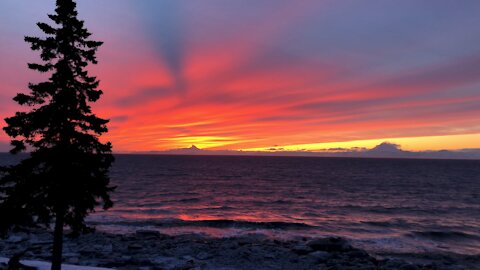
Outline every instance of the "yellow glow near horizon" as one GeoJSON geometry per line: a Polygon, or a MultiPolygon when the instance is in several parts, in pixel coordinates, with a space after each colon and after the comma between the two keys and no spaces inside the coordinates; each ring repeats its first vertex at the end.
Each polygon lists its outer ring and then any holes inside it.
{"type": "MultiPolygon", "coordinates": [[[[370,149],[384,142],[399,144],[403,150],[414,151],[439,150],[454,150],[470,148],[480,148],[480,134],[464,134],[460,135],[432,136],[418,137],[396,138],[389,138],[336,142],[319,143],[276,146],[273,148],[278,149],[283,149],[283,151],[320,151],[333,148],[347,148],[362,147],[370,149]]],[[[269,147],[262,148],[242,149],[246,151],[269,151],[269,147]]]]}

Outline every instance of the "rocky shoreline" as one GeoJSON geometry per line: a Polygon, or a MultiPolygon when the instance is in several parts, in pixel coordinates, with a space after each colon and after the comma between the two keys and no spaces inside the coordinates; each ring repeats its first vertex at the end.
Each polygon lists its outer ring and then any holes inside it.
{"type": "MultiPolygon", "coordinates": [[[[216,269],[220,270],[267,269],[314,269],[347,270],[351,269],[364,270],[374,269],[427,270],[469,270],[480,269],[480,257],[449,254],[392,254],[372,255],[363,250],[352,247],[344,238],[301,238],[294,240],[278,240],[269,238],[263,235],[255,234],[225,238],[214,238],[197,234],[190,234],[174,236],[162,234],[156,231],[139,230],[134,234],[121,235],[98,232],[74,238],[66,237],[64,247],[64,262],[69,264],[104,267],[116,269],[161,270],[216,269]]],[[[0,241],[0,256],[9,257],[23,252],[22,259],[49,260],[52,243],[51,233],[41,231],[14,233],[9,238],[0,241]]],[[[0,269],[7,269],[4,264],[0,269]]]]}

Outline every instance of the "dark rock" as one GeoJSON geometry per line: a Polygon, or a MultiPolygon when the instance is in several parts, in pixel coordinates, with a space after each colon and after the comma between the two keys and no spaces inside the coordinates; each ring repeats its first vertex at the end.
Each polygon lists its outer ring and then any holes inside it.
{"type": "Polygon", "coordinates": [[[244,246],[252,243],[251,242],[251,241],[247,239],[239,239],[237,242],[238,246],[244,246]]]}
{"type": "Polygon", "coordinates": [[[158,256],[154,257],[156,258],[152,258],[151,262],[154,266],[155,264],[156,269],[174,269],[185,264],[185,260],[181,260],[175,257],[170,257],[158,256]]]}
{"type": "Polygon", "coordinates": [[[370,256],[366,251],[358,249],[354,249],[348,252],[348,256],[351,258],[370,258],[370,256]]]}
{"type": "Polygon", "coordinates": [[[264,254],[263,253],[263,257],[267,259],[276,259],[277,257],[277,255],[269,252],[264,254]]]}
{"type": "Polygon", "coordinates": [[[78,264],[80,261],[81,260],[77,257],[68,257],[70,258],[66,258],[65,261],[70,264],[78,264]]]}
{"type": "Polygon", "coordinates": [[[79,253],[71,252],[65,251],[67,252],[63,252],[63,255],[62,253],[63,258],[78,257],[79,257],[80,254],[79,253]]]}
{"type": "Polygon", "coordinates": [[[82,255],[87,256],[91,256],[97,253],[97,250],[95,248],[91,247],[85,247],[81,249],[80,248],[79,253],[82,255]]]}
{"type": "MultiPolygon", "coordinates": [[[[416,259],[424,265],[412,265],[404,258],[390,258],[384,254],[378,255],[378,260],[371,256],[365,251],[351,247],[346,240],[339,238],[325,238],[306,241],[300,238],[287,240],[271,239],[264,239],[255,235],[225,238],[211,238],[194,234],[183,236],[168,236],[155,231],[140,231],[133,234],[125,235],[113,235],[99,233],[82,236],[76,239],[66,238],[64,248],[64,258],[66,262],[88,266],[97,266],[125,270],[136,270],[140,267],[147,267],[151,270],[210,269],[220,270],[247,269],[299,269],[376,270],[468,270],[478,269],[479,261],[478,256],[465,257],[437,256],[433,259],[417,255],[416,259]]],[[[23,254],[34,260],[47,261],[51,259],[51,245],[42,245],[42,241],[52,236],[34,235],[30,238],[17,244],[0,240],[0,253],[6,257],[11,257],[14,253],[29,249],[23,254]]],[[[0,264],[0,270],[8,266],[0,264]]]]}
{"type": "Polygon", "coordinates": [[[53,244],[53,240],[46,240],[36,239],[32,239],[28,241],[30,245],[49,245],[53,244]]]}
{"type": "Polygon", "coordinates": [[[195,266],[194,262],[190,261],[191,262],[188,262],[182,265],[181,265],[178,266],[172,269],[176,270],[190,270],[195,268],[195,266]]]}
{"type": "Polygon", "coordinates": [[[322,238],[314,239],[308,242],[307,243],[307,247],[308,246],[314,250],[317,251],[339,252],[343,252],[352,250],[351,246],[345,239],[337,237],[329,237],[327,238],[322,238]]]}
{"type": "Polygon", "coordinates": [[[134,243],[129,245],[128,244],[128,249],[131,250],[139,250],[143,248],[143,246],[139,244],[134,243]]]}
{"type": "Polygon", "coordinates": [[[400,270],[420,270],[420,268],[415,265],[411,264],[404,264],[406,265],[402,265],[399,269],[400,270]]]}
{"type": "Polygon", "coordinates": [[[136,235],[143,237],[161,238],[162,236],[162,234],[160,232],[151,230],[137,230],[136,233],[136,235]]]}
{"type": "Polygon", "coordinates": [[[387,259],[379,262],[382,267],[382,269],[394,269],[396,270],[405,265],[405,262],[401,260],[397,259],[387,259]]]}
{"type": "Polygon", "coordinates": [[[212,255],[202,251],[203,252],[198,253],[195,257],[196,258],[199,260],[206,260],[212,258],[212,255]]]}
{"type": "Polygon", "coordinates": [[[300,255],[305,255],[313,251],[310,247],[303,244],[299,244],[292,247],[292,251],[297,254],[300,255]]]}
{"type": "Polygon", "coordinates": [[[7,243],[17,244],[26,240],[26,238],[19,235],[12,235],[4,241],[7,243]]]}
{"type": "Polygon", "coordinates": [[[128,261],[132,259],[132,256],[127,255],[124,255],[120,256],[120,259],[124,261],[128,261]]]}
{"type": "Polygon", "coordinates": [[[328,260],[331,256],[331,254],[327,252],[323,251],[315,251],[309,254],[309,255],[317,260],[317,262],[324,262],[328,260]]]}
{"type": "Polygon", "coordinates": [[[23,253],[19,253],[12,256],[8,262],[7,267],[7,269],[18,270],[38,270],[36,269],[38,268],[25,265],[20,262],[21,256],[23,256],[23,253]]]}
{"type": "Polygon", "coordinates": [[[136,257],[132,257],[128,262],[129,264],[134,265],[140,266],[151,265],[152,263],[150,259],[144,256],[134,256],[136,257]]]}
{"type": "Polygon", "coordinates": [[[184,256],[182,256],[182,259],[186,261],[193,261],[194,259],[192,256],[188,255],[184,256]]]}

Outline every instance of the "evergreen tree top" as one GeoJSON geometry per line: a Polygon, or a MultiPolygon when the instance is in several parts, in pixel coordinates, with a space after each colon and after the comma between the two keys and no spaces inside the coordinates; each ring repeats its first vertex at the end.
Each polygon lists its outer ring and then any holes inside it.
{"type": "Polygon", "coordinates": [[[92,135],[99,135],[107,131],[105,124],[109,122],[92,114],[89,103],[97,101],[103,92],[98,89],[99,83],[96,77],[90,75],[86,68],[89,63],[96,64],[97,60],[95,54],[102,42],[89,40],[91,34],[85,27],[83,22],[77,18],[76,3],[71,0],[57,0],[56,14],[48,16],[55,24],[54,26],[44,23],[37,23],[38,27],[46,34],[46,38],[32,37],[25,37],[25,41],[31,44],[31,50],[39,51],[43,63],[29,63],[28,68],[51,75],[48,81],[36,84],[29,84],[30,94],[20,93],[13,99],[19,104],[36,107],[29,113],[19,113],[14,117],[6,119],[8,125],[5,129],[6,133],[14,138],[25,138],[13,141],[14,148],[11,152],[18,152],[26,149],[25,143],[34,148],[46,146],[38,143],[37,137],[43,137],[50,144],[54,138],[60,139],[54,132],[62,133],[60,129],[71,129],[70,137],[92,135]]]}
{"type": "MultiPolygon", "coordinates": [[[[30,92],[17,94],[13,99],[19,104],[31,108],[26,112],[18,112],[13,116],[5,119],[7,124],[4,130],[12,139],[12,154],[30,149],[30,157],[15,166],[4,169],[4,174],[0,179],[0,216],[3,211],[34,217],[36,221],[48,225],[53,217],[62,218],[64,223],[77,231],[85,229],[84,217],[102,202],[105,209],[113,206],[109,194],[113,189],[109,184],[109,169],[113,161],[110,142],[105,143],[99,142],[99,136],[108,131],[107,126],[108,120],[97,117],[93,112],[90,105],[101,97],[103,91],[98,89],[99,81],[96,77],[90,75],[87,68],[89,64],[97,64],[96,53],[102,42],[89,39],[91,34],[85,27],[84,21],[78,19],[75,0],[57,0],[55,14],[48,15],[53,23],[37,23],[38,27],[45,33],[44,37],[25,37],[25,41],[30,43],[32,50],[40,52],[40,63],[28,63],[29,68],[47,75],[48,79],[43,82],[28,85],[30,92]]],[[[11,218],[12,223],[22,221],[25,217],[11,218]]]]}

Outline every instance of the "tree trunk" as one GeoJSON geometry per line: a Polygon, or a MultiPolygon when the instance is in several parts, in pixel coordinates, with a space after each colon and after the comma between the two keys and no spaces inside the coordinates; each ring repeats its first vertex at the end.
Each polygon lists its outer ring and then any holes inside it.
{"type": "Polygon", "coordinates": [[[54,232],[53,250],[52,255],[52,261],[51,270],[61,270],[62,257],[63,241],[64,216],[64,211],[57,211],[54,232]]]}

